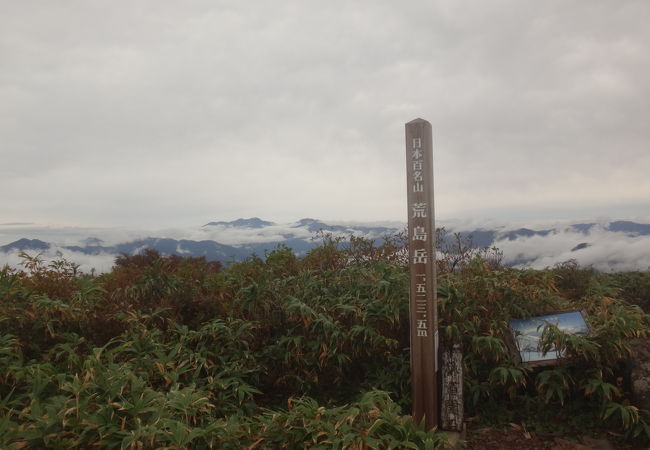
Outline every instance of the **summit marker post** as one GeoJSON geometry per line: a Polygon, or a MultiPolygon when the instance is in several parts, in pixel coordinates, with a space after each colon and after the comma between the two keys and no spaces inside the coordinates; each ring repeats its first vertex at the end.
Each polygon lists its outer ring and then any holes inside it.
{"type": "Polygon", "coordinates": [[[405,124],[406,144],[408,220],[409,267],[410,271],[410,348],[412,395],[412,412],[414,421],[420,424],[423,420],[427,430],[438,426],[439,420],[437,359],[438,341],[436,283],[434,206],[433,197],[432,126],[427,120],[416,119],[405,124]]]}

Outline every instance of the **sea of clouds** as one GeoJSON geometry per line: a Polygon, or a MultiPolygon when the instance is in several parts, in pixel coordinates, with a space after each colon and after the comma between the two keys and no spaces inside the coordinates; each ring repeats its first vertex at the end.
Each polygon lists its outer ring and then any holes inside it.
{"type": "MultiPolygon", "coordinates": [[[[91,255],[63,248],[67,246],[83,246],[101,241],[103,247],[150,237],[195,240],[210,240],[233,246],[264,243],[280,243],[288,238],[315,239],[316,235],[305,228],[296,227],[295,223],[279,224],[257,229],[239,228],[222,225],[188,228],[174,228],[155,230],[141,230],[117,228],[95,228],[40,226],[32,224],[9,224],[0,226],[0,247],[22,238],[37,239],[48,243],[52,246],[38,255],[46,264],[61,258],[78,264],[82,272],[105,272],[110,270],[118,254],[102,253],[91,255]]],[[[504,264],[541,269],[572,259],[584,266],[590,266],[599,271],[650,271],[650,237],[606,230],[607,221],[601,220],[599,225],[594,226],[588,233],[580,233],[568,223],[526,225],[532,229],[555,229],[544,236],[520,237],[516,239],[497,239],[494,245],[504,252],[504,264]],[[576,250],[581,243],[583,248],[576,250]]],[[[456,222],[441,222],[450,233],[481,228],[503,232],[521,227],[482,223],[456,222]]],[[[20,268],[23,261],[19,251],[14,250],[9,252],[0,252],[0,267],[6,264],[14,268],[20,268]]],[[[389,226],[397,231],[404,229],[405,224],[394,222],[372,223],[330,222],[337,225],[389,226]]],[[[39,253],[33,250],[26,252],[35,257],[39,253]]]]}
{"type": "Polygon", "coordinates": [[[533,260],[521,265],[537,269],[542,269],[572,259],[576,260],[581,266],[590,266],[599,271],[607,272],[626,271],[645,271],[650,270],[650,236],[636,236],[624,233],[607,231],[601,226],[596,226],[586,234],[580,233],[573,229],[567,228],[542,236],[521,237],[514,240],[503,239],[496,241],[494,245],[503,251],[505,264],[521,260],[533,260]],[[587,244],[586,248],[572,250],[581,244],[587,244]]]}

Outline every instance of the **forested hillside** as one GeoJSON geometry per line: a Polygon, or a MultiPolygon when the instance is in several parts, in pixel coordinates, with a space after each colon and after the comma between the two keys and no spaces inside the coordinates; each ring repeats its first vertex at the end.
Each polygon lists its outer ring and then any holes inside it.
{"type": "MultiPolygon", "coordinates": [[[[63,259],[46,266],[35,256],[24,255],[23,270],[0,270],[0,448],[444,448],[443,433],[425,432],[409,419],[410,397],[407,251],[398,236],[378,246],[359,237],[344,242],[324,235],[323,244],[299,258],[287,247],[226,266],[199,258],[164,257],[154,251],[118,258],[112,272],[99,275],[80,273],[76,265],[63,259]]],[[[650,307],[650,273],[599,274],[570,261],[544,271],[502,268],[498,250],[475,250],[461,247],[446,250],[438,263],[441,344],[461,343],[465,355],[465,415],[475,423],[497,426],[509,423],[525,423],[529,432],[597,433],[610,429],[625,443],[641,446],[650,436],[650,412],[632,406],[623,364],[631,355],[631,339],[648,336],[650,321],[642,308],[650,307]],[[518,363],[507,346],[508,321],[568,309],[586,310],[591,331],[590,335],[568,335],[549,325],[543,333],[543,345],[565,352],[560,365],[534,369],[518,363]]]]}

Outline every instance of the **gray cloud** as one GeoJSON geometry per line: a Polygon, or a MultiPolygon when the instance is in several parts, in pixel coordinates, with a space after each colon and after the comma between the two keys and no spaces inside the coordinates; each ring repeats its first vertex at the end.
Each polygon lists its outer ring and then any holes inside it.
{"type": "Polygon", "coordinates": [[[403,220],[405,214],[403,124],[419,115],[432,122],[435,135],[436,206],[439,217],[555,218],[569,214],[625,216],[650,214],[650,153],[646,150],[650,137],[650,64],[646,50],[650,37],[647,22],[650,6],[646,1],[611,2],[607,1],[546,2],[516,1],[471,2],[467,1],[366,2],[264,1],[253,6],[231,1],[141,1],[118,6],[112,2],[10,2],[0,16],[0,143],[4,163],[0,168],[0,222],[66,223],[84,225],[177,226],[257,215],[284,222],[306,216],[353,220],[403,220]]]}

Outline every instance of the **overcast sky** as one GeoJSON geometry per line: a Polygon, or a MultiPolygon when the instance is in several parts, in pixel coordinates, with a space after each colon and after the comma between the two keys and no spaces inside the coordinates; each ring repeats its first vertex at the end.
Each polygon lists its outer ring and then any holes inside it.
{"type": "Polygon", "coordinates": [[[650,8],[649,1],[375,1],[206,1],[22,1],[0,0],[0,223],[25,222],[95,226],[180,226],[255,216],[286,222],[305,217],[361,221],[406,220],[404,124],[419,116],[433,123],[437,217],[514,220],[596,217],[631,218],[650,217],[650,8]]]}

